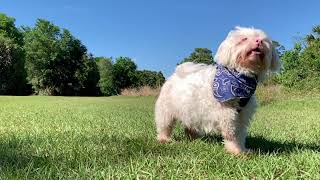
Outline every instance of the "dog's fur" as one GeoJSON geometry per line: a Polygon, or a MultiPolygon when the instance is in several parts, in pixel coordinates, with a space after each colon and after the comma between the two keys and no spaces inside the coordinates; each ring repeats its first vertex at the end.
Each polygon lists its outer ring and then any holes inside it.
{"type": "MultiPolygon", "coordinates": [[[[181,64],[177,67],[174,73],[165,83],[162,88],[155,107],[155,117],[157,133],[157,141],[164,142],[170,141],[171,132],[176,120],[180,121],[185,128],[188,135],[193,138],[202,133],[213,133],[211,132],[221,133],[224,139],[225,147],[230,153],[237,154],[248,151],[245,147],[245,139],[247,135],[247,129],[250,123],[250,119],[254,113],[257,106],[255,95],[252,96],[246,106],[242,108],[240,112],[232,102],[221,103],[214,98],[212,87],[216,69],[214,65],[196,64],[190,62],[181,64]]],[[[215,56],[215,61],[231,69],[234,69],[248,76],[257,76],[259,82],[264,80],[268,72],[277,72],[280,68],[281,64],[275,50],[272,45],[272,42],[262,30],[251,28],[237,27],[229,33],[227,37],[220,45],[215,56]]]]}

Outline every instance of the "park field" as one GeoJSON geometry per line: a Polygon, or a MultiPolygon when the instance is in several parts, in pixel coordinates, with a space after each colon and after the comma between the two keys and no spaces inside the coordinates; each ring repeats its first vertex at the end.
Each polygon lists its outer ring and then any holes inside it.
{"type": "Polygon", "coordinates": [[[173,137],[175,141],[169,144],[159,144],[155,141],[154,110],[155,97],[57,97],[35,96],[22,97],[0,96],[0,179],[152,179],[284,179],[320,179],[320,94],[314,93],[310,95],[284,93],[285,95],[278,94],[273,98],[268,98],[271,94],[260,97],[261,103],[252,123],[247,141],[247,146],[255,150],[253,153],[236,157],[225,152],[221,141],[221,137],[213,135],[190,141],[186,138],[181,127],[175,129],[173,137]]]}

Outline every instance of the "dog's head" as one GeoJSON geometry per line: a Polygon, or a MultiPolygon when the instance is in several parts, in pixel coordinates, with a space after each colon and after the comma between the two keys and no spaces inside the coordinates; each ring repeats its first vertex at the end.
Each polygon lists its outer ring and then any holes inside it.
{"type": "Polygon", "coordinates": [[[281,65],[279,58],[275,49],[272,44],[272,40],[269,39],[265,32],[262,31],[262,30],[251,28],[236,27],[235,30],[230,31],[226,39],[220,45],[215,56],[215,61],[229,68],[233,68],[242,73],[249,75],[257,75],[259,80],[263,80],[267,71],[276,72],[280,69],[281,65]]]}

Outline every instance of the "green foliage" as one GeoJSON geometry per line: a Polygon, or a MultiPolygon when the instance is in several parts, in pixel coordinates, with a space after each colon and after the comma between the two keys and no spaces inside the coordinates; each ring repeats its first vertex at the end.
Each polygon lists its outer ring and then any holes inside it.
{"type": "MultiPolygon", "coordinates": [[[[104,58],[93,58],[92,55],[88,55],[86,47],[66,29],[62,29],[48,21],[42,19],[38,19],[34,27],[22,27],[23,31],[21,31],[14,26],[15,19],[0,13],[0,39],[1,67],[0,94],[22,94],[27,92],[27,80],[36,94],[45,95],[82,95],[87,96],[103,94],[108,96],[119,94],[122,89],[132,87],[148,86],[153,87],[158,87],[162,85],[165,79],[161,72],[145,71],[137,71],[137,65],[128,57],[118,57],[113,65],[112,59],[104,58]]],[[[206,51],[199,49],[200,54],[206,51]]]]}
{"type": "Polygon", "coordinates": [[[121,57],[117,58],[115,63],[112,68],[113,80],[114,83],[116,88],[116,92],[119,93],[122,89],[132,87],[137,79],[136,78],[136,74],[135,74],[137,67],[137,65],[128,57],[121,57]]]}
{"type": "Polygon", "coordinates": [[[278,82],[289,88],[308,89],[320,89],[320,31],[319,33],[320,26],[313,27],[313,32],[305,37],[304,48],[301,43],[296,43],[293,49],[285,52],[281,58],[284,64],[283,70],[277,78],[278,82]]]}
{"type": "Polygon", "coordinates": [[[116,59],[116,63],[113,64],[112,58],[98,57],[95,60],[98,66],[100,78],[98,85],[102,94],[108,96],[119,94],[123,89],[133,87],[137,87],[148,86],[154,88],[161,86],[164,83],[165,79],[162,73],[153,71],[146,70],[138,71],[136,65],[130,58],[126,57],[120,57],[116,59]]]}
{"type": "Polygon", "coordinates": [[[84,60],[85,68],[83,68],[82,77],[83,78],[79,78],[82,86],[81,92],[80,94],[84,96],[95,96],[100,94],[98,84],[100,77],[98,66],[91,54],[88,56],[84,56],[85,59],[84,60]]]}
{"type": "Polygon", "coordinates": [[[117,93],[116,90],[117,89],[115,86],[113,74],[113,66],[112,59],[110,58],[100,57],[96,57],[95,60],[97,64],[99,72],[100,78],[99,82],[98,83],[98,87],[99,87],[102,94],[106,96],[109,96],[114,95],[117,93]]]}
{"type": "Polygon", "coordinates": [[[98,66],[99,71],[100,75],[100,79],[98,85],[102,94],[107,96],[119,94],[122,89],[133,87],[137,87],[148,86],[154,88],[161,86],[164,83],[165,79],[162,73],[153,71],[146,70],[138,71],[136,65],[130,58],[126,57],[120,57],[116,59],[116,63],[113,64],[112,58],[98,57],[95,59],[98,66]]]}
{"type": "Polygon", "coordinates": [[[214,59],[212,55],[212,51],[206,48],[195,48],[193,52],[190,55],[190,56],[181,61],[180,64],[184,63],[185,62],[203,63],[206,64],[214,64],[214,59]]]}
{"type": "Polygon", "coordinates": [[[16,28],[14,22],[16,21],[12,18],[8,17],[5,15],[0,13],[0,78],[0,94],[23,95],[26,85],[26,73],[24,69],[24,52],[21,45],[23,44],[22,37],[22,33],[16,28]]]}
{"type": "Polygon", "coordinates": [[[151,71],[147,70],[143,70],[141,71],[137,71],[136,73],[137,81],[135,82],[135,86],[137,87],[148,86],[154,88],[161,87],[162,85],[165,81],[165,79],[162,73],[160,72],[151,71]]]}
{"type": "Polygon", "coordinates": [[[4,35],[3,36],[8,38],[12,40],[12,41],[20,46],[24,45],[23,44],[23,35],[17,27],[16,29],[15,23],[15,19],[6,15],[2,13],[0,13],[0,35],[4,35]]]}
{"type": "Polygon", "coordinates": [[[69,31],[65,29],[61,32],[60,28],[47,21],[42,19],[38,19],[34,28],[28,29],[25,33],[26,66],[29,81],[32,85],[36,93],[40,94],[55,95],[74,95],[79,94],[82,87],[81,83],[86,66],[85,64],[86,48],[79,40],[73,37],[69,31]]]}

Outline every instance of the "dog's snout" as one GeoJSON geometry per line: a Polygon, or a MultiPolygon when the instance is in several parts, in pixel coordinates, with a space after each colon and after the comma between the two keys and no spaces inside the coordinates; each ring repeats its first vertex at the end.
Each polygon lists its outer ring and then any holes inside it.
{"type": "Polygon", "coordinates": [[[257,38],[256,41],[255,41],[258,47],[262,45],[262,39],[257,38]]]}

